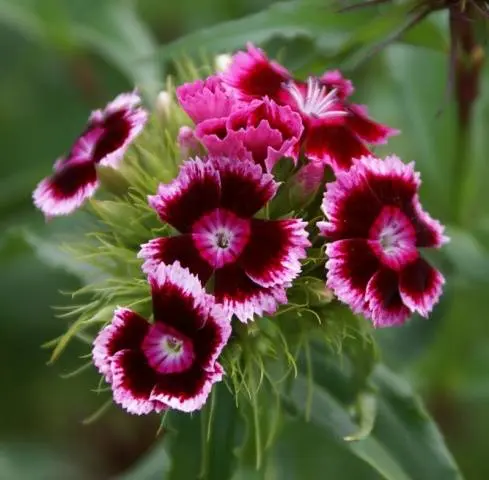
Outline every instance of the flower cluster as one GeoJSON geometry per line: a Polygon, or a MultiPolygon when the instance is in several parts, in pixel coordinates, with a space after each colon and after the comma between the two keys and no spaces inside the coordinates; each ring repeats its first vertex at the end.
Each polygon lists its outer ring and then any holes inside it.
{"type": "MultiPolygon", "coordinates": [[[[366,107],[349,102],[354,86],[336,70],[300,81],[251,44],[246,51],[237,52],[218,74],[177,87],[176,98],[191,122],[181,126],[176,140],[184,153],[203,151],[203,155],[183,159],[176,177],[159,185],[157,191],[144,191],[154,216],[165,226],[160,236],[149,230],[150,236],[131,253],[142,261],[141,271],[151,292],[152,314],[149,319],[126,307],[116,308],[111,322],[100,331],[93,342],[93,362],[112,388],[114,400],[129,412],[139,415],[171,408],[188,412],[202,408],[214,383],[221,380],[225,371],[219,360],[236,324],[241,329],[261,316],[272,318],[288,301],[288,290],[301,275],[309,247],[325,245],[321,250],[326,270],[312,269],[338,299],[379,327],[402,324],[414,312],[427,316],[441,295],[444,278],[419,254],[419,248],[440,247],[446,240],[442,226],[422,209],[418,195],[420,179],[412,164],[404,164],[398,157],[376,158],[369,148],[384,142],[397,131],[370,119],[366,107]],[[284,192],[295,192],[300,206],[295,206],[284,192]],[[334,180],[325,184],[326,168],[336,176],[334,180]]],[[[148,117],[136,92],[119,96],[102,111],[93,112],[85,129],[66,156],[55,163],[53,175],[41,182],[34,193],[34,203],[49,217],[71,213],[93,195],[98,186],[98,166],[117,168],[127,148],[142,130],[148,117]]]]}

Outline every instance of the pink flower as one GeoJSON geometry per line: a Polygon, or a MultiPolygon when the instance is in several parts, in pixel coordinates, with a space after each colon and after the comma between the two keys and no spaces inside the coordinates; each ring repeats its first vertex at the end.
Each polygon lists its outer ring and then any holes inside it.
{"type": "Polygon", "coordinates": [[[249,44],[247,52],[240,52],[235,55],[233,62],[227,71],[222,74],[223,81],[243,100],[268,97],[281,105],[288,105],[301,115],[304,128],[302,143],[306,157],[314,161],[319,161],[331,166],[335,172],[349,169],[354,158],[369,154],[366,144],[378,144],[385,143],[388,137],[399,132],[386,126],[377,123],[370,119],[364,107],[348,103],[346,99],[354,91],[351,82],[343,78],[339,71],[326,72],[322,77],[309,77],[306,82],[295,81],[286,69],[278,64],[270,61],[262,51],[249,44]]]}
{"type": "Polygon", "coordinates": [[[260,165],[269,173],[280,158],[287,156],[297,160],[299,143],[303,129],[301,117],[287,106],[280,106],[268,99],[252,101],[233,112],[226,118],[205,120],[196,127],[196,135],[207,149],[211,155],[218,155],[229,156],[244,155],[260,165]]]}
{"type": "Polygon", "coordinates": [[[215,305],[213,297],[205,292],[197,277],[175,263],[168,266],[162,265],[148,277],[152,293],[154,322],[151,323],[130,309],[118,308],[115,312],[112,322],[100,332],[94,342],[93,353],[94,364],[112,387],[115,402],[131,413],[140,415],[171,408],[188,412],[200,409],[205,402],[213,384],[222,378],[223,370],[217,359],[228,340],[231,332],[230,324],[224,317],[220,308],[215,305]]]}
{"type": "Polygon", "coordinates": [[[414,164],[404,165],[398,157],[392,156],[383,160],[373,157],[363,157],[355,162],[348,172],[338,173],[336,181],[327,185],[322,208],[328,220],[317,224],[321,233],[332,241],[327,246],[327,286],[332,289],[340,300],[348,304],[357,313],[362,313],[371,318],[375,326],[385,326],[401,324],[414,312],[426,317],[441,296],[444,277],[420,256],[418,249],[429,247],[438,248],[449,239],[443,235],[443,226],[422,209],[418,196],[420,183],[419,174],[414,171],[414,164]]]}
{"type": "Polygon", "coordinates": [[[97,110],[91,114],[86,129],[74,143],[68,155],[58,160],[54,166],[54,173],[40,182],[33,194],[34,203],[47,217],[69,214],[82,205],[86,199],[92,196],[98,187],[96,165],[117,167],[125,152],[130,144],[143,128],[147,119],[147,113],[140,106],[140,97],[135,93],[127,93],[118,96],[102,110],[97,110]]]}
{"type": "Polygon", "coordinates": [[[183,84],[176,89],[177,98],[181,106],[191,119],[197,124],[208,119],[225,118],[236,108],[241,104],[236,95],[228,90],[218,76],[210,76],[204,80],[197,80],[193,82],[183,84]]]}
{"type": "Polygon", "coordinates": [[[248,160],[231,160],[224,157],[212,157],[205,161],[195,159],[184,163],[177,178],[169,184],[160,186],[156,195],[149,197],[149,203],[157,212],[161,219],[179,231],[180,235],[164,238],[157,238],[142,246],[139,257],[145,259],[143,270],[150,273],[161,263],[171,263],[176,260],[196,274],[204,284],[214,275],[213,293],[218,303],[222,305],[229,318],[234,314],[243,322],[250,320],[254,314],[273,313],[279,303],[286,303],[285,289],[301,270],[300,260],[306,256],[305,248],[309,246],[304,222],[298,219],[268,220],[252,218],[276,193],[278,185],[270,174],[263,173],[261,167],[248,160]]]}

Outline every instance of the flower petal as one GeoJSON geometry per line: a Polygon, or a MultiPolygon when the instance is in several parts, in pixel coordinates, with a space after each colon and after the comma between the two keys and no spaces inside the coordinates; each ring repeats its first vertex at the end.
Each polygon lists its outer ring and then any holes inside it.
{"type": "Polygon", "coordinates": [[[250,240],[241,258],[240,262],[249,278],[263,287],[288,284],[299,275],[301,268],[300,260],[306,257],[306,248],[311,245],[308,239],[308,234],[305,228],[307,223],[297,219],[271,221],[254,219],[251,223],[251,229],[250,240]]]}
{"type": "Polygon", "coordinates": [[[92,355],[94,364],[101,374],[105,376],[107,381],[111,383],[111,371],[110,367],[113,356],[119,351],[127,349],[138,349],[140,346],[149,328],[149,323],[141,316],[129,309],[125,308],[117,308],[114,313],[112,322],[100,331],[93,343],[92,355]]]}
{"type": "Polygon", "coordinates": [[[228,130],[227,125],[227,119],[222,118],[218,119],[208,119],[197,125],[195,132],[196,136],[205,147],[211,156],[222,156],[231,158],[252,160],[251,155],[246,149],[243,143],[244,131],[236,131],[228,130]]]}
{"type": "Polygon", "coordinates": [[[172,408],[186,412],[190,412],[201,409],[205,403],[214,383],[221,381],[223,372],[222,367],[218,364],[214,364],[213,370],[209,371],[202,369],[197,365],[193,368],[181,373],[170,375],[159,375],[157,379],[156,384],[151,394],[151,400],[161,402],[168,405],[172,408]]]}
{"type": "Polygon", "coordinates": [[[127,148],[142,131],[147,121],[148,114],[144,109],[140,107],[141,99],[139,95],[135,92],[121,94],[109,103],[103,111],[99,110],[93,113],[91,117],[87,133],[92,129],[96,129],[101,128],[103,131],[98,140],[93,151],[92,158],[93,161],[102,165],[116,167],[126,152],[127,148]]]}
{"type": "Polygon", "coordinates": [[[240,51],[233,56],[231,65],[222,75],[224,82],[230,86],[236,89],[240,96],[245,99],[256,98],[267,96],[273,99],[278,97],[284,81],[290,78],[290,74],[284,67],[277,63],[269,60],[263,51],[252,44],[248,42],[247,47],[247,52],[240,51]]]}
{"type": "Polygon", "coordinates": [[[150,206],[155,210],[163,221],[168,223],[183,233],[188,233],[195,221],[205,214],[218,206],[221,192],[219,175],[212,163],[197,158],[193,160],[188,160],[181,167],[178,177],[168,184],[161,184],[156,195],[148,197],[150,206]]]}
{"type": "Polygon", "coordinates": [[[352,82],[344,77],[339,70],[333,70],[331,71],[327,71],[320,77],[321,83],[325,85],[330,89],[336,89],[340,99],[343,100],[350,96],[354,93],[354,88],[352,82]]]}
{"type": "Polygon", "coordinates": [[[58,164],[58,169],[52,176],[45,179],[39,183],[33,194],[34,205],[38,208],[48,217],[54,216],[65,215],[71,213],[82,205],[85,201],[93,195],[98,186],[96,170],[94,165],[90,162],[85,161],[83,162],[73,161],[68,163],[58,164]]]}
{"type": "Polygon", "coordinates": [[[221,192],[220,207],[231,211],[242,218],[247,218],[252,216],[262,208],[267,202],[273,198],[278,188],[278,183],[274,181],[272,174],[263,173],[261,167],[248,160],[238,161],[223,157],[211,157],[210,160],[219,173],[221,184],[221,192]]]}
{"type": "Polygon", "coordinates": [[[334,238],[368,238],[371,227],[383,207],[388,205],[397,207],[408,217],[412,216],[413,202],[420,184],[418,173],[414,172],[413,164],[404,164],[398,157],[390,156],[384,160],[371,156],[356,159],[354,164],[348,172],[341,172],[337,174],[336,181],[328,184],[324,197],[322,207],[323,211],[328,218],[329,222],[319,222],[318,225],[323,235],[334,238]]]}
{"type": "Polygon", "coordinates": [[[228,265],[216,271],[215,276],[214,294],[217,302],[221,304],[226,316],[230,319],[234,313],[240,321],[245,323],[253,319],[254,315],[262,316],[265,313],[270,314],[276,311],[278,304],[282,304],[287,302],[285,290],[282,286],[276,286],[265,288],[252,281],[238,265],[228,265]]]}
{"type": "Polygon", "coordinates": [[[326,121],[319,121],[311,122],[306,130],[304,144],[305,154],[307,158],[313,161],[318,161],[330,165],[335,172],[347,170],[351,167],[353,159],[370,154],[367,148],[350,129],[344,126],[338,126],[329,124],[327,118],[326,121]]]}
{"type": "Polygon", "coordinates": [[[199,123],[205,120],[226,117],[240,104],[233,92],[226,90],[220,78],[216,76],[211,76],[204,80],[199,80],[179,86],[176,90],[177,99],[184,110],[195,123],[199,123]]]}
{"type": "Polygon", "coordinates": [[[207,282],[212,274],[213,268],[203,259],[198,251],[190,234],[176,235],[178,236],[154,238],[147,243],[142,245],[137,257],[145,260],[142,267],[143,271],[148,274],[154,272],[162,263],[170,265],[177,260],[183,267],[187,268],[193,273],[197,275],[203,284],[207,282]]]}
{"type": "MultiPolygon", "coordinates": [[[[448,242],[449,238],[444,233],[445,228],[439,221],[434,219],[425,211],[423,209],[419,200],[418,196],[416,196],[413,201],[412,212],[410,217],[416,232],[416,245],[419,247],[433,247],[438,248],[448,242]]],[[[405,207],[405,211],[409,210],[405,207]]]]}
{"type": "Polygon", "coordinates": [[[191,274],[188,269],[183,268],[176,262],[171,265],[162,265],[152,274],[148,278],[152,290],[153,308],[155,322],[161,322],[172,327],[193,341],[195,361],[201,368],[210,368],[220,354],[222,349],[227,342],[231,332],[230,324],[221,308],[215,306],[214,296],[207,294],[196,276],[191,274]]]}
{"type": "Polygon", "coordinates": [[[442,293],[442,289],[445,282],[443,275],[438,271],[426,262],[423,258],[419,257],[417,260],[408,265],[400,272],[399,286],[401,299],[411,311],[415,311],[426,318],[438,301],[442,293]]]}
{"type": "Polygon", "coordinates": [[[350,114],[346,118],[346,123],[350,130],[365,142],[376,145],[383,144],[387,142],[388,137],[399,134],[399,130],[394,129],[382,124],[375,122],[368,117],[366,107],[358,105],[351,105],[347,108],[350,114]]]}
{"type": "Polygon", "coordinates": [[[408,307],[405,306],[399,293],[399,283],[398,274],[392,270],[386,268],[382,268],[377,271],[368,283],[365,297],[368,303],[373,324],[377,327],[385,327],[403,324],[407,319],[411,313],[408,307]]]}
{"type": "Polygon", "coordinates": [[[112,386],[114,401],[123,407],[127,412],[138,415],[148,414],[154,411],[158,413],[168,407],[158,399],[156,401],[150,398],[156,379],[156,373],[150,368],[142,351],[130,350],[122,350],[115,354],[111,366],[112,380],[112,386]]]}
{"type": "Polygon", "coordinates": [[[247,107],[232,113],[227,121],[228,131],[244,132],[243,142],[245,147],[253,154],[253,160],[270,172],[277,161],[282,157],[287,156],[292,157],[296,162],[298,155],[298,144],[303,132],[302,120],[299,114],[295,112],[288,106],[282,106],[266,98],[260,101],[251,102],[247,107]]]}
{"type": "Polygon", "coordinates": [[[327,273],[327,286],[332,289],[338,298],[343,302],[349,305],[355,313],[365,313],[365,296],[367,285],[379,266],[379,262],[366,240],[360,239],[349,239],[336,241],[327,245],[326,252],[329,258],[326,263],[327,273]]]}

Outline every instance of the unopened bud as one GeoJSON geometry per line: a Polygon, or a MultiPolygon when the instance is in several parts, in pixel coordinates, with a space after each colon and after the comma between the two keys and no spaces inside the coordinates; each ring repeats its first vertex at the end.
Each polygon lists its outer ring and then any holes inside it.
{"type": "Polygon", "coordinates": [[[194,129],[188,126],[182,126],[179,130],[177,140],[182,158],[186,158],[194,153],[198,150],[199,143],[194,133],[194,129]]]}
{"type": "Polygon", "coordinates": [[[232,56],[228,54],[220,54],[215,57],[215,65],[216,69],[218,72],[222,72],[228,69],[228,68],[232,62],[232,56]]]}
{"type": "Polygon", "coordinates": [[[157,113],[160,118],[164,119],[168,119],[170,115],[170,110],[172,102],[171,95],[167,91],[163,90],[158,94],[156,101],[155,108],[157,113]]]}
{"type": "Polygon", "coordinates": [[[289,194],[290,201],[293,207],[301,207],[308,204],[316,194],[319,188],[323,185],[325,168],[323,164],[316,162],[310,162],[299,170],[291,180],[290,195],[289,194]]]}

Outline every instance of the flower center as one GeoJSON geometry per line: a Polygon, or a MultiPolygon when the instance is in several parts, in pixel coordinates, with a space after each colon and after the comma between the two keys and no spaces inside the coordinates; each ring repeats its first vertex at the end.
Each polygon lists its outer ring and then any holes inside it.
{"type": "Polygon", "coordinates": [[[194,225],[192,231],[192,236],[194,243],[200,254],[213,268],[220,268],[227,264],[234,262],[242,252],[248,242],[250,234],[250,221],[247,219],[242,219],[231,212],[223,209],[217,209],[198,220],[194,225]]]}
{"type": "Polygon", "coordinates": [[[228,236],[227,232],[223,231],[221,231],[216,233],[216,243],[218,247],[223,248],[223,249],[228,248],[230,242],[228,236]]]}
{"type": "Polygon", "coordinates": [[[151,326],[142,344],[142,349],[150,366],[159,373],[171,374],[172,373],[179,373],[189,369],[192,365],[195,357],[193,345],[192,341],[184,335],[173,328],[160,322],[158,322],[151,326]]]}
{"type": "Polygon", "coordinates": [[[319,79],[312,77],[308,77],[307,86],[299,85],[292,81],[285,86],[294,100],[299,110],[306,115],[318,118],[331,118],[345,116],[349,114],[342,107],[338,94],[337,89],[333,89],[328,92],[328,88],[320,83],[319,79]]]}
{"type": "Polygon", "coordinates": [[[409,219],[399,208],[391,206],[385,206],[380,213],[370,229],[369,237],[371,246],[380,260],[387,266],[395,270],[399,270],[418,257],[418,253],[416,246],[416,234],[413,226],[409,219]]]}

